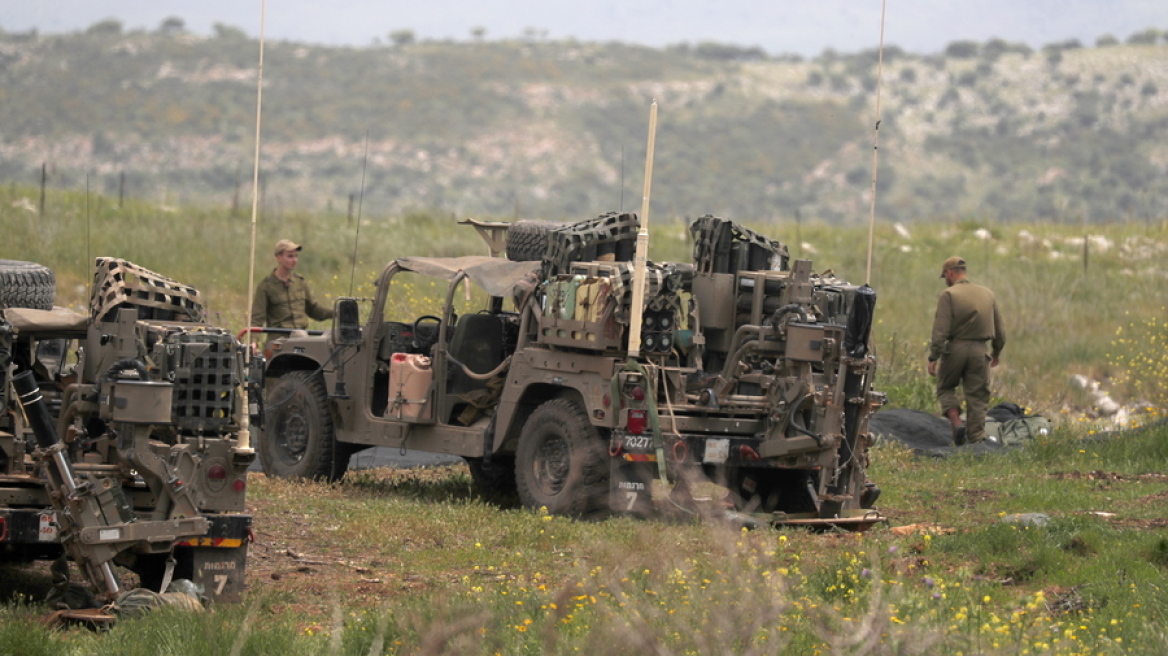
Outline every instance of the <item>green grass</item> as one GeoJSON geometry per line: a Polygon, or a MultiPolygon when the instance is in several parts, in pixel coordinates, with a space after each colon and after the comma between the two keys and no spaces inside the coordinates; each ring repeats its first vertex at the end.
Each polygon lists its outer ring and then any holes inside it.
{"type": "Polygon", "coordinates": [[[36,621],[45,608],[12,600],[0,608],[0,654],[453,653],[483,654],[638,653],[817,653],[1158,654],[1168,647],[1168,541],[1161,513],[1168,427],[1099,437],[1066,428],[1021,450],[988,456],[921,461],[894,443],[875,448],[871,475],[885,491],[880,506],[891,521],[862,534],[823,534],[790,529],[743,531],[716,522],[578,521],[484,504],[471,496],[466,468],[361,471],[331,485],[252,478],[251,502],[258,512],[248,593],[243,603],[191,615],[168,609],[119,623],[106,634],[79,629],[51,630],[36,621]],[[1022,513],[1044,513],[1050,522],[1035,526],[1008,520],[1022,513]],[[311,562],[308,573],[285,555],[290,549],[311,562]],[[923,530],[899,535],[892,528],[916,525],[923,530]]]}
{"type": "MultiPolygon", "coordinates": [[[[1,572],[7,590],[0,611],[0,654],[637,653],[823,653],[1158,654],[1168,650],[1168,538],[1163,517],[1168,428],[1101,433],[1065,381],[1076,372],[1112,380],[1116,397],[1146,400],[1162,413],[1163,397],[1153,398],[1163,342],[1144,332],[1152,358],[1144,361],[1114,356],[1119,328],[1164,325],[1158,258],[1168,240],[1164,224],[1115,224],[1093,228],[1114,245],[1093,251],[1084,268],[1080,228],[1057,225],[983,225],[972,221],[959,225],[915,225],[907,238],[888,225],[877,226],[872,283],[879,295],[874,343],[881,365],[877,382],[893,406],[935,410],[924,359],[940,261],[956,252],[971,260],[971,277],[997,290],[1010,331],[1003,365],[995,371],[995,396],[1036,407],[1057,421],[1058,430],[1020,450],[992,456],[920,461],[893,443],[874,448],[870,476],[885,490],[879,505],[891,523],[860,535],[778,530],[742,532],[715,522],[576,521],[484,503],[475,497],[466,468],[360,471],[331,486],[252,477],[249,500],[257,519],[245,602],[191,616],[168,610],[122,622],[106,633],[44,627],[39,620],[48,610],[20,596],[37,570],[1,572]],[[1004,522],[1011,515],[1041,512],[1051,518],[1045,527],[1004,522]],[[934,531],[897,534],[891,528],[915,525],[934,531]],[[994,234],[988,242],[974,236],[983,226],[994,234]],[[1052,243],[1030,243],[1021,230],[1052,243]]],[[[107,200],[51,195],[52,216],[42,221],[13,204],[31,190],[0,188],[0,219],[9,230],[1,257],[38,261],[58,271],[60,303],[84,307],[87,256],[117,255],[204,290],[213,321],[241,328],[250,226],[219,211],[181,208],[170,214],[137,202],[117,209],[107,200]]],[[[443,255],[486,252],[475,234],[447,217],[420,214],[362,225],[354,285],[361,296],[386,260],[405,254],[443,255]]],[[[303,215],[260,224],[259,271],[266,271],[267,245],[280,234],[309,244],[301,265],[323,297],[349,294],[354,232],[342,217],[303,215]]],[[[794,251],[854,282],[864,282],[867,230],[804,224],[794,251]]],[[[651,258],[686,259],[689,249],[682,221],[654,217],[651,258]]],[[[430,313],[434,292],[419,284],[394,301],[403,313],[430,313]]],[[[768,235],[793,242],[790,225],[755,226],[768,235]]]]}
{"type": "MultiPolygon", "coordinates": [[[[937,276],[940,261],[957,252],[970,262],[970,278],[996,290],[1007,326],[1008,341],[1001,366],[994,371],[993,395],[1059,417],[1064,409],[1075,410],[1083,401],[1067,382],[1079,373],[1111,384],[1109,392],[1124,401],[1148,401],[1160,409],[1168,405],[1161,388],[1148,382],[1167,375],[1164,357],[1147,359],[1141,344],[1163,344],[1160,330],[1168,318],[1161,292],[1163,274],[1159,263],[1168,247],[1168,223],[1112,223],[1088,227],[1059,224],[1004,224],[970,219],[959,224],[909,224],[907,237],[883,220],[875,227],[871,280],[867,280],[868,229],[807,222],[799,227],[781,223],[748,225],[789,245],[793,256],[812,259],[815,271],[831,270],[852,283],[870,282],[879,296],[872,344],[881,362],[877,382],[896,407],[936,409],[924,363],[935,298],[943,287],[937,276]],[[1084,259],[1083,236],[1093,235],[1084,259]]],[[[59,304],[84,309],[88,295],[89,262],[98,255],[121,257],[202,290],[211,321],[236,329],[244,327],[251,239],[250,217],[233,217],[224,209],[184,207],[165,209],[133,200],[118,208],[116,199],[50,190],[44,220],[22,207],[21,199],[37,199],[36,188],[0,187],[0,219],[8,230],[0,257],[37,261],[57,271],[59,304]]],[[[374,280],[389,259],[406,255],[443,256],[488,252],[472,228],[457,225],[455,216],[417,213],[396,217],[366,217],[359,231],[342,215],[287,212],[258,220],[255,275],[258,281],[273,265],[269,247],[280,236],[307,244],[299,267],[325,301],[348,295],[371,297],[374,280]]],[[[651,227],[650,259],[688,261],[692,250],[684,220],[654,215],[651,227]]],[[[391,305],[407,319],[434,312],[442,290],[423,283],[405,290],[391,305]]],[[[580,217],[593,216],[611,208],[582,209],[580,217]]]]}

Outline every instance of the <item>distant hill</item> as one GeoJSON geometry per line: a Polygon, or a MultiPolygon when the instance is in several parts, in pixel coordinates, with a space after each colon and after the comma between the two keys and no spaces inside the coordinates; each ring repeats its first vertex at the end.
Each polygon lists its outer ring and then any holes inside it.
{"type": "MultiPolygon", "coordinates": [[[[653,213],[681,217],[711,213],[748,220],[807,218],[850,224],[866,220],[869,210],[877,95],[877,52],[828,53],[815,59],[769,58],[760,50],[713,44],[657,49],[611,43],[501,41],[473,43],[414,42],[404,33],[391,45],[349,49],[269,41],[264,60],[262,171],[265,208],[345,209],[359,195],[366,216],[396,215],[418,209],[482,217],[581,218],[620,208],[639,210],[650,101],[660,104],[653,186],[653,213]]],[[[1037,50],[1000,41],[952,43],[943,56],[921,57],[892,48],[885,51],[880,99],[878,214],[900,220],[956,218],[1085,222],[1168,217],[1168,41],[1152,29],[1146,38],[1084,47],[1074,41],[1037,50]]],[[[178,31],[124,33],[116,24],[54,36],[0,34],[0,182],[36,183],[45,164],[51,185],[102,190],[159,200],[224,205],[249,199],[254,138],[258,42],[229,27],[206,39],[178,31]]]]}

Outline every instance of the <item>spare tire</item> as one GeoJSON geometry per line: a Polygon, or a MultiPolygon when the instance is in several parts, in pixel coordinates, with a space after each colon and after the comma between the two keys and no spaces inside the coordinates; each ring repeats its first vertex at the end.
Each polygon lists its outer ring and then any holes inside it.
{"type": "Polygon", "coordinates": [[[507,231],[506,250],[507,258],[512,261],[535,261],[542,260],[548,248],[550,234],[553,230],[571,224],[563,222],[549,222],[525,220],[512,223],[507,231]]]}
{"type": "Polygon", "coordinates": [[[55,276],[52,270],[39,264],[29,262],[0,259],[0,308],[23,308],[52,310],[55,298],[55,276]]]}

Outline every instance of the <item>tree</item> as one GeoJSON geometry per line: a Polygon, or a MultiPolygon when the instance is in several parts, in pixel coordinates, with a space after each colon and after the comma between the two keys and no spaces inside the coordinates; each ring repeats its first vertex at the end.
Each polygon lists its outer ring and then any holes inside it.
{"type": "Polygon", "coordinates": [[[950,43],[946,48],[945,55],[948,57],[960,59],[966,59],[975,57],[979,54],[980,48],[979,44],[975,41],[969,40],[959,40],[950,43]]]}
{"type": "Polygon", "coordinates": [[[213,30],[217,39],[232,40],[244,40],[248,37],[242,29],[217,22],[213,24],[213,30]]]}
{"type": "Polygon", "coordinates": [[[185,22],[182,18],[175,16],[170,16],[161,22],[158,30],[160,34],[171,36],[181,34],[185,32],[185,22]]]}
{"type": "Polygon", "coordinates": [[[1130,35],[1126,41],[1127,45],[1154,45],[1161,33],[1158,30],[1152,28],[1130,35]]]}
{"type": "Polygon", "coordinates": [[[402,47],[412,45],[416,40],[415,33],[409,29],[401,29],[390,32],[388,36],[393,44],[398,47],[402,47]]]}
{"type": "Polygon", "coordinates": [[[91,35],[121,35],[123,28],[123,24],[116,19],[108,18],[93,24],[85,32],[91,35]]]}
{"type": "Polygon", "coordinates": [[[487,30],[481,26],[476,26],[471,29],[471,34],[474,40],[479,41],[483,40],[487,30]]]}

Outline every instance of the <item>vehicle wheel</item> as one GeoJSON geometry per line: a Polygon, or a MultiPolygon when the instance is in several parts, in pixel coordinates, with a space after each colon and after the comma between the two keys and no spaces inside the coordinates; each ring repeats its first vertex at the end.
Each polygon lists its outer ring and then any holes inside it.
{"type": "Polygon", "coordinates": [[[25,308],[51,310],[55,299],[55,275],[52,270],[39,264],[29,262],[0,259],[0,308],[25,308]]]}
{"type": "Polygon", "coordinates": [[[502,505],[514,505],[518,498],[518,494],[515,469],[515,460],[514,456],[493,455],[489,462],[483,458],[465,458],[469,468],[472,479],[480,496],[485,500],[502,505]]]}
{"type": "Polygon", "coordinates": [[[525,220],[512,223],[507,232],[506,249],[507,258],[512,261],[531,261],[542,260],[548,247],[549,239],[552,230],[569,224],[556,222],[529,221],[525,220]]]}
{"type": "Polygon", "coordinates": [[[604,442],[590,422],[585,410],[577,403],[567,399],[556,399],[539,406],[528,419],[520,435],[516,459],[516,480],[520,498],[525,506],[532,509],[544,507],[552,514],[577,515],[606,507],[609,471],[604,442]]]}
{"type": "Polygon", "coordinates": [[[265,393],[265,404],[268,409],[259,454],[265,475],[281,478],[299,478],[332,481],[340,479],[348,467],[348,450],[336,442],[334,426],[322,377],[317,372],[293,371],[281,376],[265,393]]]}

